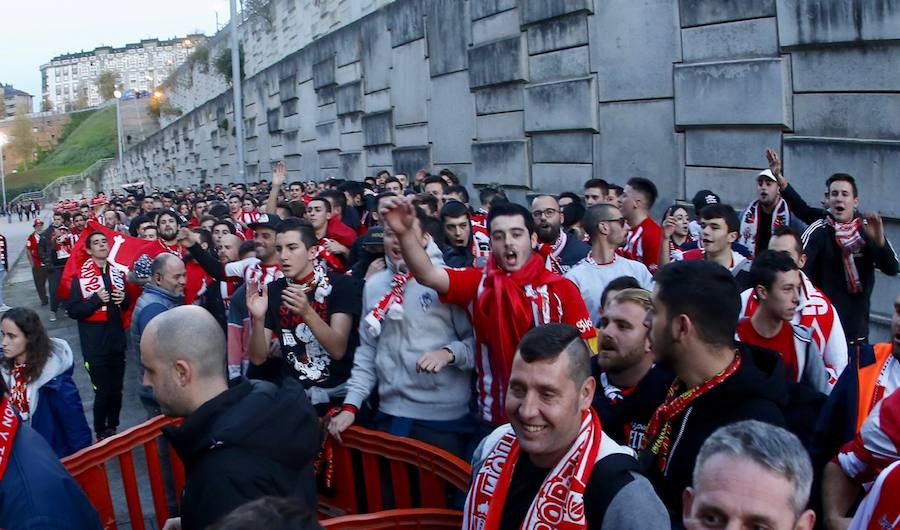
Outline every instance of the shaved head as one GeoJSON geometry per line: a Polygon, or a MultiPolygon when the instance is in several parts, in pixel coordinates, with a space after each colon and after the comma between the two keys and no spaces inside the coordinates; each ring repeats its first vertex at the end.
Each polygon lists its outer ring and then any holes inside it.
{"type": "Polygon", "coordinates": [[[172,364],[178,361],[184,361],[192,366],[198,378],[227,380],[226,371],[226,345],[224,333],[215,318],[206,310],[198,306],[188,305],[173,308],[158,315],[151,320],[142,336],[141,343],[141,351],[150,353],[165,364],[172,364]]]}

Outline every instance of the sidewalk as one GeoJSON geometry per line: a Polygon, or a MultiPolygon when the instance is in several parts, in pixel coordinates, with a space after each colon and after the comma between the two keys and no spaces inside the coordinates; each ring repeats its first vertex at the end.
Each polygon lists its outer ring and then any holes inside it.
{"type": "MultiPolygon", "coordinates": [[[[17,256],[10,248],[10,270],[3,288],[4,302],[11,307],[25,306],[35,310],[40,316],[50,336],[67,341],[75,355],[74,377],[83,403],[88,425],[92,428],[94,392],[85,368],[78,335],[77,322],[67,316],[64,310],[60,309],[57,322],[49,322],[49,306],[42,307],[34,286],[29,263],[23,252],[24,240],[31,231],[29,223],[23,236],[17,233],[21,231],[20,223],[6,224],[4,219],[0,230],[7,238],[8,244],[17,243],[11,236],[18,237],[17,256]]],[[[126,366],[123,402],[118,431],[123,431],[146,420],[146,414],[138,399],[139,371],[136,359],[126,358],[126,366]]],[[[127,511],[118,465],[114,464],[107,467],[110,480],[110,490],[115,506],[120,529],[131,528],[127,511]]],[[[142,506],[148,528],[153,527],[153,509],[143,451],[135,451],[135,465],[138,483],[142,487],[141,494],[142,506]]]]}

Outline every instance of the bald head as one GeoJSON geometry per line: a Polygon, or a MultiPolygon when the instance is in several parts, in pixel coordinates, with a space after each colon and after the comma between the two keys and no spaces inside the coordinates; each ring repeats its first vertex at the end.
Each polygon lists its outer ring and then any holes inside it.
{"type": "Polygon", "coordinates": [[[155,356],[164,364],[172,364],[178,361],[183,361],[191,365],[198,379],[219,379],[226,382],[226,344],[223,331],[213,316],[206,310],[198,306],[188,305],[173,308],[158,315],[150,321],[141,338],[141,351],[155,356]]]}
{"type": "Polygon", "coordinates": [[[242,241],[239,237],[233,234],[226,234],[221,237],[219,243],[219,256],[222,261],[227,263],[239,260],[239,251],[242,241]]]}

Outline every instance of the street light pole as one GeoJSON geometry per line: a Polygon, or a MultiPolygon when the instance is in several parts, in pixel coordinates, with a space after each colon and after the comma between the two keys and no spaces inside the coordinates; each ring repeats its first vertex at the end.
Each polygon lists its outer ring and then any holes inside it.
{"type": "Polygon", "coordinates": [[[119,179],[125,183],[124,156],[123,127],[121,116],[121,109],[120,104],[122,93],[118,90],[114,90],[114,96],[116,100],[116,114],[117,136],[118,158],[117,168],[119,179]]]}
{"type": "Polygon", "coordinates": [[[239,180],[245,184],[247,183],[245,170],[244,147],[244,132],[242,100],[242,86],[240,72],[240,62],[237,7],[236,0],[230,0],[231,26],[230,39],[232,70],[233,104],[234,108],[233,112],[236,142],[236,161],[239,180]]]}
{"type": "Polygon", "coordinates": [[[2,186],[2,193],[3,209],[5,214],[7,210],[7,200],[5,182],[5,171],[4,166],[3,147],[6,141],[6,138],[0,134],[0,186],[2,186]]]}

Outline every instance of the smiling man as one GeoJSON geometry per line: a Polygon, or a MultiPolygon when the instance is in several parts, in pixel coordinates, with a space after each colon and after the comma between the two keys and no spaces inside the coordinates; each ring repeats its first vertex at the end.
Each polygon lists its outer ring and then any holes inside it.
{"type": "Polygon", "coordinates": [[[603,432],[600,419],[590,406],[596,385],[589,368],[590,353],[577,328],[555,323],[534,328],[523,337],[513,360],[505,408],[511,423],[499,427],[483,440],[474,455],[474,477],[466,500],[463,530],[483,530],[531,528],[578,529],[624,529],[669,528],[669,519],[664,507],[645,478],[635,471],[637,465],[631,450],[618,444],[603,432]]]}
{"type": "Polygon", "coordinates": [[[574,283],[546,269],[543,259],[533,249],[537,241],[532,214],[520,204],[504,203],[493,206],[486,220],[492,247],[492,254],[484,270],[477,268],[452,269],[434,266],[412,229],[417,218],[411,202],[405,198],[389,197],[381,203],[381,219],[399,237],[403,256],[410,271],[419,283],[435,290],[444,302],[472,308],[472,320],[476,336],[477,408],[485,427],[504,423],[507,417],[503,407],[512,360],[519,341],[531,327],[552,322],[562,322],[576,326],[586,339],[596,334],[583,300],[574,283]]]}

